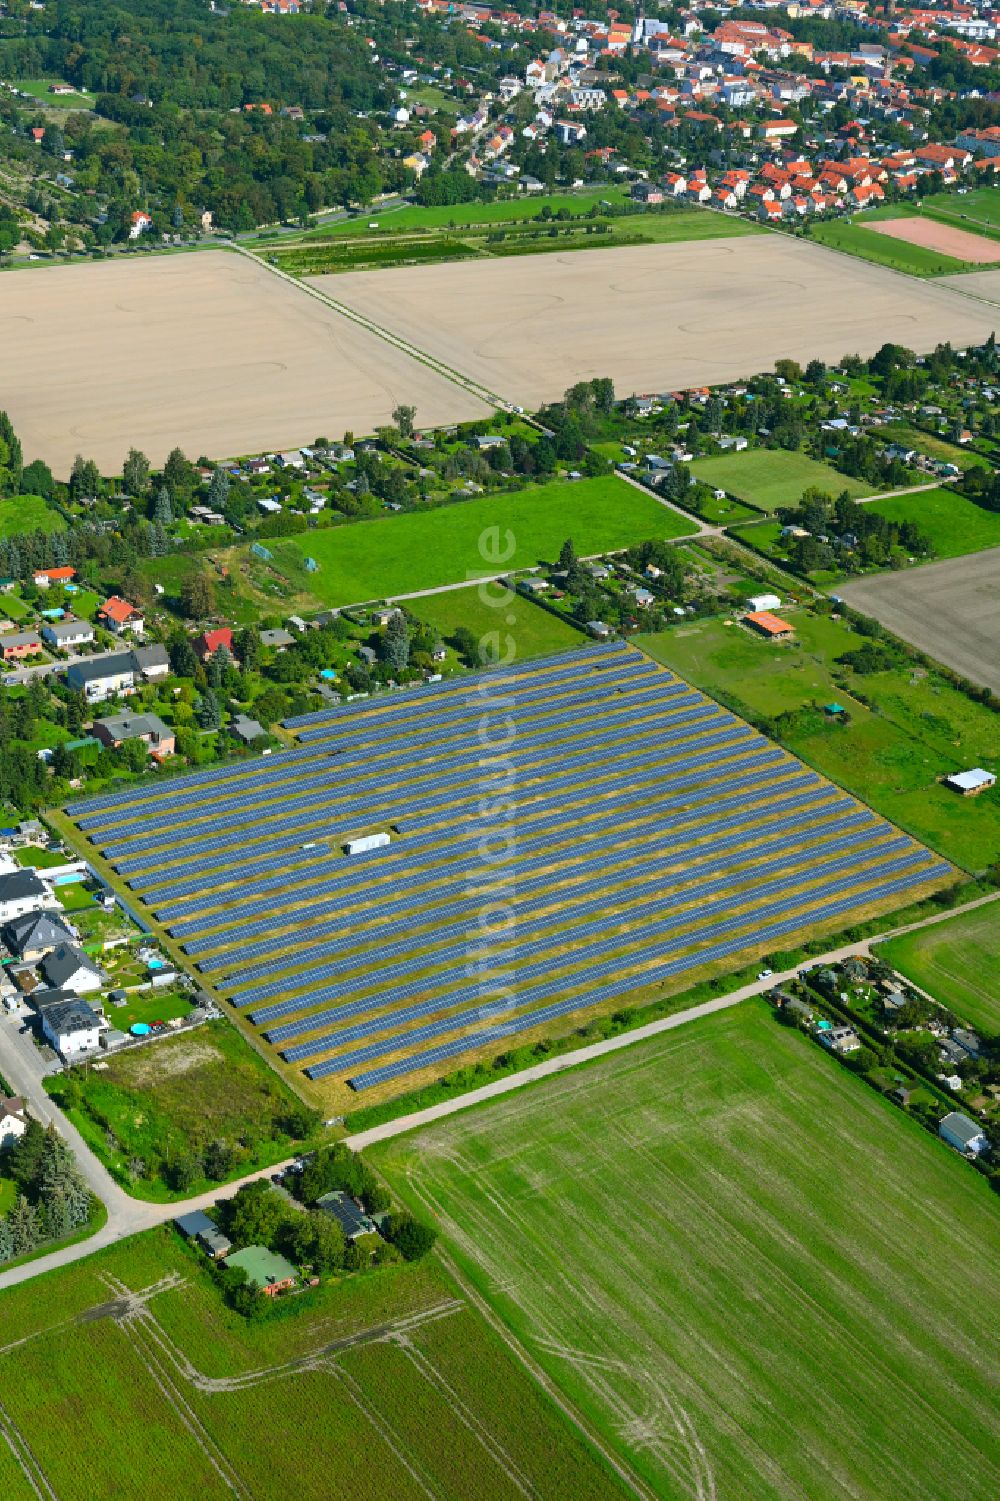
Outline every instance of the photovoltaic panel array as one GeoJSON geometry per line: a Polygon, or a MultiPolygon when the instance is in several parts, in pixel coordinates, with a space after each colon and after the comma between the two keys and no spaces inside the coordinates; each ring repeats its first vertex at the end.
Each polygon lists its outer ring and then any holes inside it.
{"type": "Polygon", "coordinates": [[[83,800],[69,810],[150,915],[174,936],[205,977],[285,1059],[313,1078],[346,1081],[356,1090],[383,1086],[541,1027],[568,1023],[598,1006],[680,982],[720,960],[730,966],[809,932],[917,893],[949,873],[942,861],[699,692],[630,647],[615,643],[338,705],[287,723],[299,743],[290,751],[83,800]],[[350,855],[348,839],[388,832],[390,845],[350,855]]]}

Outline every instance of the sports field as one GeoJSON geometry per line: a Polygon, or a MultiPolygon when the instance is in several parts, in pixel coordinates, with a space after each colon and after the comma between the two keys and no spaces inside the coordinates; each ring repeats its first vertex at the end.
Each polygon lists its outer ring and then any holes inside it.
{"type": "Polygon", "coordinates": [[[565,539],[571,538],[580,557],[631,546],[648,539],[668,539],[695,532],[698,526],[614,475],[571,482],[557,481],[509,494],[486,495],[463,503],[320,530],[268,544],[278,568],[292,566],[293,579],[327,605],[336,606],[399,595],[554,561],[565,539]],[[304,572],[305,557],[318,561],[318,571],[304,572]]]}
{"type": "Polygon", "coordinates": [[[883,574],[838,585],[838,592],[854,608],[879,620],[894,633],[976,683],[984,684],[1000,695],[1000,545],[971,556],[951,559],[900,573],[883,574]]]}
{"type": "Polygon", "coordinates": [[[59,478],[67,478],[76,453],[94,458],[104,473],[118,472],[130,444],[139,447],[158,465],[176,444],[191,456],[219,457],[311,443],[318,433],[367,432],[388,421],[398,402],[414,403],[427,426],[489,414],[478,398],[243,257],[215,250],[169,256],[116,257],[113,263],[51,267],[7,275],[0,280],[0,344],[9,367],[18,372],[3,400],[28,456],[45,458],[59,478]]]}
{"type": "Polygon", "coordinates": [[[759,448],[694,460],[691,468],[696,478],[715,488],[722,489],[768,513],[780,506],[795,506],[806,489],[813,487],[833,497],[847,491],[852,497],[865,494],[868,488],[865,484],[801,453],[759,448]]]}
{"type": "Polygon", "coordinates": [[[428,1262],[376,1272],[317,1290],[287,1317],[251,1323],[224,1308],[204,1266],[168,1231],[155,1231],[34,1282],[0,1293],[0,1470],[6,1497],[93,1501],[141,1494],[152,1500],[235,1497],[245,1501],[322,1501],[347,1493],[361,1501],[446,1501],[515,1501],[530,1495],[554,1501],[599,1501],[627,1494],[612,1469],[589,1448],[437,1266],[428,1262]]]}
{"type": "Polygon", "coordinates": [[[972,264],[989,264],[1000,261],[1000,243],[965,229],[930,218],[906,216],[869,223],[868,229],[873,232],[972,264]]]}
{"type": "Polygon", "coordinates": [[[151,916],[289,1069],[301,1070],[338,1114],[358,1091],[378,1100],[438,1077],[444,1060],[494,1055],[509,1042],[565,1033],[594,1012],[614,1010],[626,998],[663,999],[710,973],[741,968],[756,956],[908,902],[951,876],[949,867],[673,675],[625,645],[589,645],[564,654],[289,720],[300,747],[290,753],[79,802],[72,812],[79,827],[151,916]],[[390,847],[345,857],[344,840],[391,830],[390,847]],[[248,862],[245,829],[252,822],[255,846],[248,862]]]}
{"type": "Polygon", "coordinates": [[[601,1428],[655,1495],[674,1501],[809,1501],[924,1496],[953,1501],[992,1495],[1000,1484],[1000,1431],[994,1399],[995,1353],[987,1316],[1000,1295],[1000,1215],[985,1183],[948,1151],[795,1033],[777,1026],[761,1003],[749,1003],[371,1151],[400,1193],[435,1219],[463,1269],[570,1399],[601,1428]],[[969,1280],[943,1273],[960,1263],[969,1280]]]}
{"type": "Polygon", "coordinates": [[[994,1034],[1000,1034],[1000,903],[991,903],[973,911],[879,945],[877,955],[926,990],[964,1021],[994,1034]]]}
{"type": "Polygon", "coordinates": [[[784,235],[763,234],[734,239],[519,257],[506,260],[344,274],[329,282],[313,279],[343,302],[515,402],[529,406],[560,397],[573,381],[610,375],[619,391],[660,391],[723,382],[766,368],[779,358],[840,360],[848,349],[869,356],[888,339],[922,351],[947,338],[960,347],[987,338],[996,316],[946,287],[915,285],[858,261],[848,261],[813,244],[784,235]]]}
{"type": "MultiPolygon", "coordinates": [[[[907,666],[859,677],[837,663],[839,657],[858,649],[864,639],[840,621],[796,609],[788,617],[795,627],[795,639],[779,644],[764,641],[745,629],[710,618],[653,636],[639,636],[636,643],[705,691],[769,719],[799,711],[799,718],[786,722],[782,739],[791,751],[956,864],[977,872],[992,864],[1000,847],[1000,792],[970,800],[960,798],[939,783],[940,776],[975,765],[992,766],[998,759],[997,715],[988,707],[973,703],[938,674],[911,671],[907,666]],[[845,725],[822,714],[822,706],[835,700],[849,709],[850,721],[845,725]]],[[[906,582],[931,570],[923,569],[904,575],[887,575],[871,582],[906,582]]],[[[925,610],[923,617],[940,633],[940,622],[925,610]]],[[[865,601],[856,607],[876,614],[865,601]]]]}
{"type": "Polygon", "coordinates": [[[968,270],[971,264],[939,250],[893,238],[876,230],[876,219],[858,219],[823,222],[810,226],[810,239],[814,242],[846,253],[876,266],[922,278],[949,278],[968,270]]]}

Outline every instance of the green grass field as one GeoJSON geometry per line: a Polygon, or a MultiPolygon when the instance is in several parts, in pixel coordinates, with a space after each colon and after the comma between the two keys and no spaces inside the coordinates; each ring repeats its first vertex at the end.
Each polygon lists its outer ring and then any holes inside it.
{"type": "Polygon", "coordinates": [[[469,628],[479,640],[499,632],[499,653],[506,659],[523,660],[567,650],[582,643],[583,635],[571,625],[522,595],[491,589],[467,588],[426,596],[411,602],[412,614],[436,628],[447,646],[459,626],[469,628]]]}
{"type": "Polygon", "coordinates": [[[921,277],[951,275],[984,268],[918,245],[865,229],[863,219],[857,218],[852,222],[844,221],[821,222],[811,226],[810,238],[819,243],[900,272],[921,277]]]}
{"type": "Polygon", "coordinates": [[[872,508],[891,521],[912,520],[930,537],[935,558],[945,559],[1000,546],[1000,513],[990,512],[964,496],[956,489],[949,486],[880,500],[872,503],[872,508]]]}
{"type": "Polygon", "coordinates": [[[913,933],[891,940],[877,949],[878,955],[944,1004],[963,1020],[994,1034],[1000,1034],[1000,905],[993,903],[913,933]]]}
{"type": "Polygon", "coordinates": [[[657,1497],[758,1501],[842,1501],[846,1497],[925,1497],[953,1501],[992,1494],[1000,1482],[992,1341],[983,1314],[1000,1296],[1000,1218],[987,1186],[964,1163],[796,1033],[778,1028],[761,1002],[748,1004],[372,1150],[399,1193],[434,1216],[463,1269],[559,1387],[599,1427],[657,1497]],[[960,1262],[969,1280],[948,1274],[960,1262]]]}
{"type": "Polygon", "coordinates": [[[143,1494],[151,1498],[234,1496],[319,1501],[347,1492],[358,1501],[415,1501],[461,1495],[464,1501],[514,1501],[529,1494],[545,1501],[602,1501],[627,1494],[611,1470],[595,1456],[434,1261],[387,1269],[322,1287],[286,1311],[290,1316],[252,1324],[224,1308],[207,1272],[168,1229],[128,1241],[44,1279],[0,1293],[3,1328],[4,1432],[0,1434],[0,1476],[11,1476],[11,1495],[58,1496],[65,1501],[143,1494]],[[119,1320],[111,1300],[123,1292],[156,1286],[139,1319],[119,1320]],[[4,1436],[30,1443],[30,1458],[16,1467],[4,1436]]]}
{"type": "Polygon", "coordinates": [[[830,466],[799,453],[766,449],[749,449],[739,453],[734,452],[693,461],[691,468],[696,478],[713,487],[723,489],[761,510],[770,512],[781,506],[795,506],[807,488],[813,487],[835,496],[846,490],[852,496],[865,495],[867,487],[861,482],[841,474],[830,466]]]}
{"type": "Polygon", "coordinates": [[[791,751],[951,861],[971,871],[983,869],[995,860],[1000,843],[1000,797],[995,790],[974,800],[957,799],[937,778],[967,765],[992,765],[997,758],[996,720],[992,711],[967,699],[943,679],[931,674],[914,680],[906,667],[859,678],[835,664],[838,656],[857,648],[862,639],[841,622],[797,609],[789,617],[796,628],[795,642],[771,643],[713,618],[656,635],[636,637],[637,644],[706,692],[740,702],[756,715],[768,717],[837,700],[850,710],[849,725],[826,720],[820,729],[791,733],[784,742],[791,751]],[[854,699],[852,689],[863,693],[873,709],[854,699]]]}
{"type": "Polygon", "coordinates": [[[29,80],[19,79],[12,85],[21,92],[35,99],[47,108],[63,110],[87,110],[92,109],[96,96],[82,91],[69,95],[56,95],[49,92],[49,85],[66,81],[46,78],[29,80]]]}
{"type": "Polygon", "coordinates": [[[432,510],[320,530],[269,545],[277,562],[294,563],[293,579],[327,605],[341,605],[428,589],[483,574],[498,573],[554,559],[568,536],[581,556],[629,546],[651,538],[672,538],[695,531],[695,526],[613,475],[574,482],[556,481],[512,494],[492,495],[432,510]],[[305,573],[301,564],[311,555],[320,565],[318,572],[305,573]]]}
{"type": "MultiPolygon", "coordinates": [[[[229,1023],[217,1022],[109,1058],[106,1071],[54,1077],[50,1087],[99,1157],[135,1197],[165,1203],[211,1187],[211,1181],[199,1173],[197,1181],[177,1189],[163,1176],[164,1165],[187,1152],[198,1160],[210,1142],[226,1141],[233,1151],[232,1178],[292,1156],[299,1138],[288,1128],[287,1121],[298,1102],[278,1076],[229,1023]],[[130,1173],[129,1163],[142,1161],[144,1173],[130,1173]]],[[[111,1024],[124,1029],[134,1021],[166,1020],[187,1008],[149,993],[108,1009],[111,1024]]]]}
{"type": "Polygon", "coordinates": [[[945,463],[951,463],[963,471],[976,467],[989,468],[988,461],[982,456],[934,434],[930,434],[904,423],[893,422],[879,429],[879,433],[892,441],[915,449],[919,452],[945,463]]]}
{"type": "Polygon", "coordinates": [[[302,235],[303,239],[347,236],[393,234],[420,229],[437,229],[486,224],[500,224],[518,220],[536,218],[546,206],[553,213],[586,214],[592,207],[600,207],[602,203],[621,204],[628,200],[625,191],[617,185],[607,185],[601,188],[579,192],[543,195],[491,202],[473,202],[439,206],[412,205],[380,212],[377,207],[349,219],[319,227],[302,235]],[[368,230],[371,223],[378,224],[378,230],[368,230]]]}
{"type": "Polygon", "coordinates": [[[590,220],[585,202],[572,220],[538,220],[538,206],[528,203],[469,205],[422,210],[406,209],[385,216],[373,231],[352,221],[350,234],[342,223],[298,237],[260,243],[282,269],[292,274],[309,275],[353,269],[532,253],[699,240],[759,233],[758,225],[693,208],[660,213],[636,212],[590,220]],[[437,223],[408,224],[405,215],[431,215],[437,223]],[[452,224],[452,216],[464,206],[468,222],[452,224]],[[482,221],[486,209],[504,210],[495,219],[482,221]]]}
{"type": "MultiPolygon", "coordinates": [[[[65,522],[58,512],[49,506],[42,497],[28,494],[0,500],[0,537],[7,537],[16,534],[38,531],[49,533],[65,528],[65,522]]],[[[0,602],[0,611],[5,606],[0,602]]]]}

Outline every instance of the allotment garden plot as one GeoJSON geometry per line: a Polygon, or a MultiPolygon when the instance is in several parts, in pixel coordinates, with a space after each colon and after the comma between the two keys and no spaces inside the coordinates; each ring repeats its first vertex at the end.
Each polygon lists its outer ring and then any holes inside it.
{"type": "Polygon", "coordinates": [[[290,722],[300,744],[290,752],[78,803],[72,811],[80,827],[138,899],[286,1062],[315,1080],[359,1091],[396,1087],[473,1051],[498,1050],[510,1039],[566,1030],[581,1013],[654,988],[681,989],[709,966],[730,968],[824,927],[838,928],[872,911],[908,901],[948,875],[950,867],[677,677],[629,646],[610,644],[326,710],[290,722]],[[391,835],[388,846],[348,856],[344,843],[376,832],[391,835]]]}

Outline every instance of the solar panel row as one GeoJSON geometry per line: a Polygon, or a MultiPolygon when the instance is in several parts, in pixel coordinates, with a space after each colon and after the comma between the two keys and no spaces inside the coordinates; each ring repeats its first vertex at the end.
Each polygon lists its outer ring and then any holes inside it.
{"type": "MultiPolygon", "coordinates": [[[[205,904],[205,887],[238,879],[245,893],[266,887],[257,883],[247,884],[245,878],[256,872],[237,858],[220,856],[208,858],[207,868],[219,870],[213,881],[206,881],[204,876],[165,887],[161,881],[140,883],[140,889],[147,890],[146,903],[155,903],[158,910],[167,910],[174,901],[193,891],[201,893],[198,904],[189,907],[192,911],[205,904]]],[[[564,788],[562,797],[546,799],[547,806],[559,805],[565,816],[552,818],[553,823],[565,822],[568,808],[575,801],[595,810],[635,801],[640,792],[624,793],[618,798],[595,802],[589,795],[591,762],[586,762],[578,771],[545,783],[564,788]]],[[[426,850],[446,837],[439,827],[437,831],[423,836],[411,837],[374,856],[384,868],[382,875],[393,876],[430,858],[426,850]]],[[[462,832],[461,824],[473,824],[481,794],[474,790],[459,801],[438,802],[438,812],[427,821],[439,826],[446,818],[450,819],[447,833],[452,847],[478,835],[475,826],[462,832]]],[[[287,869],[317,855],[306,850],[299,859],[289,853],[261,864],[262,873],[271,868],[287,869]]],[[[345,887],[355,884],[359,878],[360,863],[354,859],[335,862],[345,868],[341,877],[345,887]]],[[[720,737],[705,735],[696,743],[707,746],[720,737]]],[[[678,796],[675,784],[665,796],[678,796]]],[[[671,737],[664,733],[660,743],[665,745],[671,737]]],[[[218,901],[224,900],[221,892],[212,893],[218,901]]],[[[390,813],[382,822],[394,822],[390,813]]],[[[174,916],[182,915],[179,907],[174,909],[174,916]]],[[[202,862],[187,868],[198,870],[202,862]]],[[[324,852],[323,859],[329,861],[329,852],[324,852]]],[[[306,872],[300,872],[300,879],[306,879],[306,872]]]]}
{"type": "MultiPolygon", "coordinates": [[[[678,712],[676,706],[652,711],[641,723],[630,728],[626,717],[614,720],[612,728],[592,731],[572,736],[574,746],[589,749],[622,742],[638,731],[647,734],[670,726],[678,712]]],[[[516,769],[537,766],[539,776],[553,760],[567,757],[561,741],[543,740],[523,751],[505,757],[505,761],[516,769]]],[[[246,809],[222,817],[203,813],[193,823],[175,826],[177,833],[187,832],[198,840],[225,830],[246,828],[246,809]]],[[[113,862],[120,851],[130,855],[143,849],[158,848],[171,833],[164,830],[151,834],[145,832],[151,826],[145,822],[138,837],[131,829],[115,843],[105,843],[100,847],[113,862]]],[[[436,783],[440,789],[460,787],[474,772],[485,753],[481,747],[464,758],[462,774],[443,781],[439,770],[411,779],[410,787],[421,783],[436,783]]],[[[372,806],[372,793],[380,790],[377,777],[364,790],[364,795],[337,802],[338,817],[346,812],[357,814],[372,806]]],[[[330,804],[319,789],[277,800],[279,806],[305,808],[330,804]]],[[[255,802],[253,809],[256,827],[266,823],[270,829],[276,800],[271,796],[263,807],[255,802]]],[[[407,786],[396,779],[390,785],[397,786],[400,798],[406,798],[407,786]]],[[[360,776],[352,780],[362,786],[366,780],[360,776]]]]}
{"type": "MultiPolygon", "coordinates": [[[[379,760],[366,747],[384,742],[384,731],[378,739],[362,739],[357,745],[316,748],[292,763],[284,759],[280,781],[265,761],[264,772],[234,765],[224,800],[210,787],[196,787],[161,795],[150,810],[144,822],[147,828],[166,828],[179,821],[181,812],[212,811],[242,798],[242,805],[250,805],[259,794],[276,788],[283,793],[328,775],[346,774],[348,768],[362,767],[368,772],[383,767],[398,769],[403,750],[419,751],[426,757],[434,754],[432,746],[446,732],[456,744],[455,732],[463,726],[478,727],[485,710],[480,704],[442,722],[436,721],[434,731],[403,737],[392,734],[391,751],[379,760]]],[[[653,699],[662,700],[685,692],[685,684],[673,683],[665,690],[650,662],[641,673],[615,671],[616,692],[612,698],[592,687],[554,702],[548,689],[544,699],[551,705],[545,713],[519,699],[504,715],[522,724],[521,737],[542,733],[546,725],[572,724],[587,705],[608,705],[616,711],[653,699]]],[[[116,809],[79,820],[90,833],[105,828],[128,835],[131,809],[116,809]]]]}
{"type": "MultiPolygon", "coordinates": [[[[438,986],[434,995],[410,1007],[398,1007],[395,1003],[407,997],[405,989],[385,998],[382,1005],[395,1005],[393,1011],[280,1050],[285,1061],[297,1063],[365,1036],[390,1031],[400,1023],[435,1015],[501,990],[505,997],[500,1006],[510,1007],[509,994],[519,993],[518,1004],[543,998],[557,990],[597,978],[619,964],[641,963],[691,946],[741,926],[756,924],[764,907],[769,912],[794,910],[806,906],[815,888],[843,889],[843,881],[828,887],[824,877],[849,868],[852,872],[848,884],[874,876],[896,874],[924,857],[909,852],[896,858],[880,858],[862,869],[856,856],[826,862],[795,893],[781,897],[788,884],[785,874],[758,885],[749,904],[745,892],[728,892],[720,900],[706,903],[693,917],[716,916],[716,921],[679,932],[676,914],[623,934],[604,935],[602,941],[574,948],[571,955],[553,960],[550,956],[528,963],[507,963],[504,957],[491,968],[492,984],[489,989],[480,981],[445,994],[438,986]],[[523,991],[524,983],[536,979],[542,982],[536,990],[523,991]],[[497,985],[497,977],[505,977],[505,983],[497,985]],[[552,976],[553,969],[568,971],[552,976]],[[641,950],[630,957],[630,950],[641,950]]],[[[344,1067],[405,1046],[405,1041],[387,1039],[346,1056],[344,1067]]],[[[438,1033],[476,1021],[480,1007],[428,1025],[438,1033]]],[[[530,945],[526,951],[529,958],[540,952],[540,945],[530,945]]],[[[464,970],[450,977],[457,982],[464,976],[464,970]]]]}
{"type": "MultiPolygon", "coordinates": [[[[229,901],[224,908],[226,916],[240,915],[244,920],[265,912],[273,916],[283,905],[293,905],[301,896],[290,888],[279,900],[274,897],[242,903],[229,901]]],[[[188,938],[196,935],[221,920],[221,914],[202,912],[196,917],[172,921],[169,926],[174,936],[188,938]]],[[[619,819],[607,819],[591,832],[573,836],[575,850],[579,851],[589,844],[607,844],[609,832],[617,837],[620,827],[619,819]]],[[[334,876],[328,881],[312,882],[312,893],[322,892],[327,896],[341,889],[339,876],[334,876]]],[[[712,821],[706,832],[733,826],[740,814],[725,821],[712,821]]],[[[546,846],[544,855],[536,857],[536,862],[555,865],[559,863],[546,846]]],[[[817,798],[834,795],[827,788],[816,794],[817,798]]],[[[628,837],[633,843],[637,837],[633,832],[628,837]]],[[[523,869],[522,857],[519,855],[519,867],[523,869]]],[[[370,895],[366,892],[364,900],[370,900],[370,895]]],[[[468,871],[464,871],[464,878],[468,880],[468,871]]]]}
{"type": "MultiPolygon", "coordinates": [[[[736,953],[747,946],[745,940],[737,939],[715,944],[695,955],[651,968],[646,973],[624,975],[604,986],[530,1013],[525,1013],[457,1038],[450,1042],[349,1078],[347,1082],[357,1092],[374,1087],[515,1035],[519,1032],[560,1019],[586,1006],[592,1008],[649,985],[662,983],[681,973],[736,953]]],[[[935,861],[935,867],[922,874],[887,882],[867,892],[867,901],[874,903],[947,872],[948,867],[935,861]]],[[[760,937],[769,946],[802,927],[802,919],[796,916],[778,923],[769,924],[760,937]]],[[[850,911],[856,904],[856,898],[850,896],[826,904],[814,913],[813,922],[827,922],[850,911]]],[[[307,1077],[320,1079],[341,1071],[339,1059],[306,1068],[307,1077]]]]}
{"type": "MultiPolygon", "coordinates": [[[[699,900],[721,892],[737,892],[773,868],[773,859],[735,860],[715,861],[694,875],[658,877],[620,891],[609,901],[605,891],[575,903],[518,930],[503,951],[504,963],[516,963],[548,948],[555,966],[556,952],[588,935],[601,932],[611,913],[634,908],[633,920],[670,906],[683,894],[697,892],[699,900]],[[702,877],[720,869],[726,873],[708,881],[702,877]],[[567,919],[573,918],[572,931],[566,930],[567,919]]],[[[422,968],[421,984],[432,985],[428,972],[454,959],[468,957],[477,935],[456,925],[449,936],[454,940],[425,953],[365,974],[362,986],[377,989],[422,968]]],[[[791,858],[783,873],[789,879],[799,871],[832,871],[859,861],[859,850],[902,850],[908,843],[902,835],[891,841],[886,830],[874,838],[871,825],[837,837],[839,851],[851,850],[819,865],[812,865],[814,851],[798,849],[798,858],[791,858]]],[[[349,1014],[362,1016],[387,1003],[382,995],[339,1011],[333,1010],[303,1015],[265,1033],[269,1042],[283,1041],[349,1014]]],[[[407,950],[402,944],[378,952],[380,961],[407,950]]],[[[251,1018],[256,1026],[269,1020],[264,1011],[254,1011],[251,1018]]],[[[788,855],[796,843],[793,839],[774,853],[788,855]]],[[[315,997],[300,998],[299,1007],[315,1004],[315,997]]],[[[236,1004],[247,1005],[247,994],[238,993],[236,1004]]],[[[391,1022],[405,1019],[394,1011],[391,1022]]]]}
{"type": "MultiPolygon", "coordinates": [[[[607,865],[614,855],[634,850],[633,858],[651,859],[670,852],[674,841],[660,838],[668,828],[678,826],[680,819],[659,819],[657,827],[644,835],[635,831],[608,841],[603,830],[577,838],[569,848],[554,854],[547,849],[535,854],[518,853],[516,875],[518,890],[545,889],[607,865]]],[[[342,925],[371,918],[372,898],[366,890],[330,903],[329,897],[284,911],[275,908],[273,917],[252,925],[244,918],[239,925],[207,932],[203,939],[195,931],[183,939],[188,953],[199,954],[285,927],[307,924],[336,911],[342,925]]],[[[432,871],[420,886],[414,886],[394,901],[377,900],[379,914],[395,912],[398,917],[461,893],[469,896],[489,889],[489,879],[485,870],[451,866],[432,871]]],[[[817,783],[812,793],[801,800],[812,803],[814,813],[831,810],[835,793],[817,783]]],[[[775,798],[771,811],[774,820],[798,805],[789,797],[775,798]]],[[[748,818],[733,817],[714,826],[715,830],[742,828],[748,818]]],[[[757,818],[753,830],[754,837],[767,837],[772,826],[766,819],[757,818]]],[[[746,839],[743,831],[736,837],[746,839]]]]}
{"type": "MultiPolygon", "coordinates": [[[[815,774],[801,769],[775,749],[747,759],[747,764],[753,761],[753,768],[742,775],[727,779],[725,789],[720,791],[714,787],[684,794],[682,801],[685,808],[694,808],[710,800],[721,806],[738,797],[760,797],[765,788],[782,793],[817,784],[815,774]]],[[[280,934],[247,944],[244,930],[240,929],[241,940],[233,953],[219,952],[200,962],[199,967],[206,971],[240,968],[245,977],[252,977],[242,967],[241,961],[260,957],[291,946],[300,941],[297,933],[280,934]]],[[[396,912],[406,910],[407,902],[385,904],[380,899],[364,922],[365,929],[375,929],[394,919],[396,912]]],[[[311,926],[320,918],[343,913],[343,907],[336,903],[327,907],[311,908],[306,921],[311,926]]],[[[345,937],[341,920],[332,931],[345,937]]],[[[204,952],[204,945],[192,945],[200,952],[204,952]]],[[[613,860],[609,868],[616,868],[613,860]]]]}

